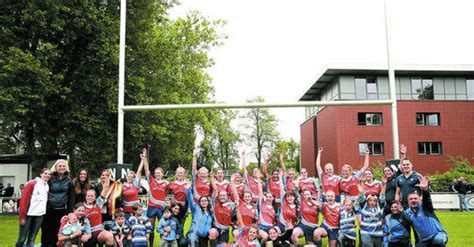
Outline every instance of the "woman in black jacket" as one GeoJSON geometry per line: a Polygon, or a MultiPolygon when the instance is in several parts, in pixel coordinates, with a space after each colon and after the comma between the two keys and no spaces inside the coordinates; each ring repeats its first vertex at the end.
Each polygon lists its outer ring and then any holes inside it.
{"type": "Polygon", "coordinates": [[[92,185],[89,180],[88,172],[85,168],[81,168],[77,174],[76,178],[72,179],[70,192],[69,199],[69,205],[74,205],[79,202],[84,202],[86,193],[89,189],[92,189],[92,185]]]}
{"type": "Polygon", "coordinates": [[[42,232],[41,243],[41,247],[55,247],[58,239],[57,234],[60,224],[61,217],[67,213],[69,209],[69,205],[68,205],[71,186],[71,179],[69,175],[69,168],[66,160],[58,159],[51,168],[52,175],[49,181],[49,190],[46,214],[43,220],[41,228],[42,232]]]}

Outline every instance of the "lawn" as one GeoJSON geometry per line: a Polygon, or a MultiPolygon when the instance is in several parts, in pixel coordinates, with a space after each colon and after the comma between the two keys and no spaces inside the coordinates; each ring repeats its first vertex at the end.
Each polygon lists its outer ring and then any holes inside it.
{"type": "MultiPolygon", "coordinates": [[[[472,234],[474,229],[474,213],[448,212],[437,212],[438,217],[445,227],[449,236],[449,247],[466,246],[474,246],[474,234],[472,234]]],[[[18,216],[0,216],[0,246],[14,246],[14,243],[18,235],[18,216]]],[[[188,218],[185,230],[189,229],[190,218],[188,218]]],[[[36,242],[39,243],[41,233],[39,233],[36,242]]],[[[158,239],[155,239],[156,247],[158,244],[158,239]]]]}

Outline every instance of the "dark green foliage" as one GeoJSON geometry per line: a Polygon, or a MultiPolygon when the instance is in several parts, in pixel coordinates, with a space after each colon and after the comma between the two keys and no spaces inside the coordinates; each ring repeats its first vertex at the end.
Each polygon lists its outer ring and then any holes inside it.
{"type": "Polygon", "coordinates": [[[452,188],[452,183],[454,179],[458,179],[460,177],[464,177],[468,182],[471,186],[474,182],[474,165],[470,164],[469,160],[465,158],[460,156],[454,157],[448,157],[447,163],[451,165],[452,168],[448,171],[444,173],[428,176],[430,180],[430,185],[433,190],[437,192],[443,192],[452,191],[451,186],[452,188]]]}
{"type": "MultiPolygon", "coordinates": [[[[22,146],[27,154],[32,155],[64,153],[70,155],[72,167],[89,167],[92,171],[116,161],[119,21],[119,1],[40,1],[22,1],[2,5],[0,19],[0,108],[2,123],[0,129],[0,153],[13,153],[16,146],[22,146]]],[[[207,53],[212,46],[220,44],[222,37],[215,30],[222,22],[210,22],[197,13],[191,13],[187,18],[174,20],[168,18],[167,11],[173,3],[151,0],[128,2],[127,21],[126,82],[125,104],[205,103],[209,101],[212,94],[211,80],[204,70],[213,64],[207,53]]],[[[195,136],[194,129],[207,118],[201,111],[161,111],[163,112],[125,113],[125,162],[138,164],[140,147],[145,144],[151,145],[152,168],[162,163],[165,168],[174,167],[179,163],[188,165],[195,136]]]]}

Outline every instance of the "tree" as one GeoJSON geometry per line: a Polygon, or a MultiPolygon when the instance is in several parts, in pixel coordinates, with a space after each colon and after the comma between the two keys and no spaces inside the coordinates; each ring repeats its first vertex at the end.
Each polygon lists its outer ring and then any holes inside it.
{"type": "Polygon", "coordinates": [[[215,164],[225,170],[229,170],[238,166],[238,153],[237,146],[240,141],[240,134],[232,128],[231,123],[236,117],[236,114],[230,110],[221,110],[217,111],[211,111],[207,112],[209,122],[203,126],[204,138],[201,144],[203,154],[202,157],[202,161],[211,165],[215,164]]]}
{"type": "MultiPolygon", "coordinates": [[[[255,156],[257,160],[257,164],[259,169],[261,167],[262,151],[265,149],[270,149],[279,138],[279,134],[276,129],[278,124],[278,121],[275,115],[272,114],[268,109],[262,108],[253,108],[248,110],[241,117],[244,122],[243,126],[250,132],[247,135],[247,140],[248,144],[256,149],[255,156]]],[[[264,102],[264,99],[261,97],[256,97],[252,99],[246,101],[250,103],[259,102],[264,102]]]]}
{"type": "Polygon", "coordinates": [[[271,152],[271,160],[273,165],[276,169],[280,167],[280,163],[279,156],[280,152],[285,154],[285,160],[284,160],[286,168],[293,168],[296,170],[300,169],[299,168],[300,162],[300,144],[291,138],[290,140],[282,140],[276,141],[274,149],[271,152]]]}
{"type": "MultiPolygon", "coordinates": [[[[9,144],[22,144],[25,148],[25,153],[29,155],[66,153],[70,155],[72,167],[83,166],[93,170],[112,162],[116,159],[118,43],[119,21],[119,1],[69,1],[58,3],[54,1],[23,1],[6,5],[0,11],[0,110],[3,122],[0,131],[0,152],[7,151],[9,144]]],[[[207,20],[197,13],[191,13],[185,18],[170,20],[166,11],[175,3],[152,0],[129,1],[127,15],[126,84],[125,104],[205,103],[209,101],[213,90],[205,70],[213,64],[207,54],[210,48],[221,43],[222,36],[215,30],[222,22],[207,20]]],[[[125,162],[139,163],[139,147],[144,144],[152,144],[151,158],[155,163],[173,165],[190,161],[195,134],[193,127],[206,119],[202,111],[167,111],[169,112],[127,113],[125,128],[125,162]]]]}

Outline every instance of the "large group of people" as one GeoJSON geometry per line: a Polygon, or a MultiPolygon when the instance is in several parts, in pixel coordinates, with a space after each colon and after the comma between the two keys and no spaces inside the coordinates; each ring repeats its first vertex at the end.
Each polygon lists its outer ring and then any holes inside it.
{"type": "Polygon", "coordinates": [[[129,171],[125,182],[114,180],[110,170],[103,170],[100,174],[100,181],[95,187],[91,183],[86,169],[80,169],[75,179],[70,178],[67,160],[58,160],[51,169],[43,168],[39,178],[29,181],[25,186],[20,205],[20,229],[16,246],[22,246],[28,238],[27,247],[33,245],[40,226],[42,231],[41,246],[94,246],[98,244],[108,246],[152,246],[156,234],[160,235],[160,246],[213,246],[233,244],[240,246],[260,246],[271,241],[274,246],[287,246],[300,244],[304,236],[304,243],[321,246],[323,238],[328,238],[329,246],[355,246],[358,231],[360,246],[411,246],[410,231],[414,231],[416,246],[446,246],[448,237],[447,233],[437,218],[431,201],[428,180],[413,170],[413,164],[406,156],[406,146],[402,145],[400,149],[401,157],[399,166],[385,167],[383,177],[377,179],[369,167],[369,149],[365,153],[365,161],[360,170],[355,171],[351,165],[344,164],[339,177],[330,162],[321,167],[323,148],[319,148],[316,162],[317,178],[309,176],[306,169],[302,168],[298,178],[294,169],[285,169],[284,154],[280,154],[278,169],[268,172],[270,157],[264,156],[262,169],[255,168],[249,173],[245,151],[241,155],[241,165],[244,173],[236,172],[226,181],[222,168],[210,172],[205,166],[199,167],[197,163],[200,151],[197,147],[193,152],[191,182],[186,179],[186,170],[182,167],[176,168],[176,177],[173,181],[164,180],[163,168],[157,167],[150,172],[146,148],[140,155],[141,162],[136,172],[129,171]],[[145,214],[138,197],[143,170],[149,185],[148,206],[145,214]],[[189,230],[185,233],[184,224],[189,212],[191,219],[189,230]],[[231,244],[230,233],[234,237],[231,244]]]}

